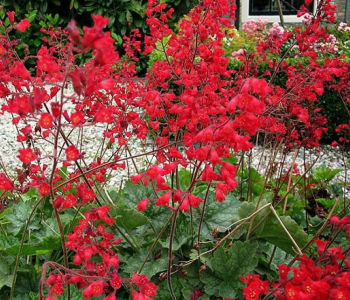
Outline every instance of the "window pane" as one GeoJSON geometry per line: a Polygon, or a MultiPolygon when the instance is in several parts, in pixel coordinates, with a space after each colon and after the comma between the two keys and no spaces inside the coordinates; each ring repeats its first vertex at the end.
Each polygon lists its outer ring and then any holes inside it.
{"type": "MultiPolygon", "coordinates": [[[[249,14],[252,15],[278,15],[278,4],[276,0],[250,0],[249,14]]],[[[299,9],[301,5],[305,4],[304,3],[304,0],[280,0],[282,8],[283,14],[288,15],[295,15],[299,9]]]]}

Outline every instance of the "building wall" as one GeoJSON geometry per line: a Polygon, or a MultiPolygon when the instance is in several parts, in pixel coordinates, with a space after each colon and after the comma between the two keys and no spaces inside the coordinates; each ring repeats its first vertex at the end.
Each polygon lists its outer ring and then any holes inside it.
{"type": "Polygon", "coordinates": [[[346,0],[335,0],[334,2],[337,6],[337,21],[340,22],[345,21],[345,12],[346,4],[346,0]]]}

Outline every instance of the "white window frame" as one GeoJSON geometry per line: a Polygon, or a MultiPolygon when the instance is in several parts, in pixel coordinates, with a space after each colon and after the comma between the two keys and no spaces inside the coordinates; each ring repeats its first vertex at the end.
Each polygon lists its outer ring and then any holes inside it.
{"type": "MultiPolygon", "coordinates": [[[[277,22],[280,23],[280,19],[279,15],[249,15],[249,1],[251,0],[241,0],[241,22],[243,23],[249,20],[257,20],[258,18],[262,19],[266,19],[271,23],[277,22]]],[[[284,22],[287,23],[302,23],[301,18],[299,18],[295,15],[283,15],[284,22]]],[[[314,11],[316,7],[315,3],[318,1],[314,0],[316,1],[313,1],[314,5],[314,11]]]]}

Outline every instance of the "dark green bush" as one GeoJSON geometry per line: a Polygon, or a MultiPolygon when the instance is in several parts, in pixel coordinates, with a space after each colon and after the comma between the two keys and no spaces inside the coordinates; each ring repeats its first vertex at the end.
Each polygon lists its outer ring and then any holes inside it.
{"type": "MultiPolygon", "coordinates": [[[[16,11],[16,20],[20,20],[27,17],[31,23],[31,27],[22,35],[14,31],[10,33],[21,39],[22,44],[27,44],[32,54],[36,53],[42,43],[41,39],[43,35],[40,31],[41,27],[46,28],[50,25],[64,28],[71,19],[75,19],[79,28],[92,25],[91,15],[100,14],[111,19],[106,29],[111,32],[111,36],[116,40],[116,45],[120,50],[120,54],[123,55],[122,45],[123,41],[122,37],[129,34],[132,29],[139,28],[142,34],[148,34],[149,30],[147,25],[145,12],[147,8],[147,0],[62,0],[64,1],[54,0],[49,1],[43,0],[4,0],[1,4],[4,9],[0,9],[0,19],[6,21],[6,12],[11,11],[16,11]]],[[[199,2],[196,0],[188,0],[184,1],[178,0],[167,0],[168,8],[174,8],[173,18],[169,24],[174,29],[176,24],[183,15],[189,12],[192,7],[199,2]]],[[[141,55],[138,67],[141,74],[145,72],[147,64],[147,58],[141,55]]]]}

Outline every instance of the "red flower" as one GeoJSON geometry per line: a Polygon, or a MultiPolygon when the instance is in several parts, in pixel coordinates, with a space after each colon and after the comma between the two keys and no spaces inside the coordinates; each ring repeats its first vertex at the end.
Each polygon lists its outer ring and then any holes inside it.
{"type": "Polygon", "coordinates": [[[0,190],[7,191],[8,191],[12,190],[13,186],[13,184],[11,180],[7,178],[7,177],[4,173],[0,173],[0,190]]]}
{"type": "Polygon", "coordinates": [[[94,23],[94,27],[103,28],[107,25],[108,25],[109,21],[110,20],[106,17],[99,15],[94,15],[92,16],[94,23]]]}
{"type": "Polygon", "coordinates": [[[214,171],[208,164],[203,171],[202,176],[202,180],[208,182],[212,181],[213,180],[219,180],[220,178],[220,176],[216,173],[214,171]]]}
{"type": "Polygon", "coordinates": [[[330,242],[328,241],[323,241],[319,239],[315,239],[314,242],[315,243],[317,244],[318,251],[318,255],[321,256],[323,255],[325,249],[330,242]]]}
{"type": "Polygon", "coordinates": [[[169,205],[170,198],[171,196],[171,192],[168,192],[160,196],[157,200],[155,204],[158,206],[165,206],[169,205]]]}
{"type": "Polygon", "coordinates": [[[153,297],[156,296],[158,287],[153,283],[151,282],[144,285],[140,288],[140,292],[147,296],[153,297]]]}
{"type": "Polygon", "coordinates": [[[80,154],[78,149],[73,145],[69,145],[65,151],[66,153],[66,159],[69,160],[75,160],[79,159],[80,154]]]}
{"type": "Polygon", "coordinates": [[[24,149],[20,149],[19,152],[20,154],[17,156],[23,163],[28,164],[38,158],[31,148],[26,148],[24,149]]]}
{"type": "Polygon", "coordinates": [[[14,20],[15,12],[13,11],[9,12],[6,13],[9,19],[10,24],[13,25],[14,24],[14,20]]]}
{"type": "Polygon", "coordinates": [[[243,293],[246,300],[256,300],[260,299],[260,295],[267,293],[269,290],[269,285],[268,281],[264,281],[260,279],[258,275],[254,275],[248,274],[247,277],[248,278],[240,277],[241,280],[247,284],[247,287],[243,288],[243,293]]]}
{"type": "Polygon", "coordinates": [[[28,19],[26,17],[25,19],[19,22],[19,23],[14,27],[18,30],[22,32],[25,32],[27,28],[31,27],[30,26],[30,23],[28,19]]]}
{"type": "MultiPolygon", "coordinates": [[[[37,63],[37,72],[38,76],[42,76],[42,72],[46,72],[50,74],[59,72],[59,67],[52,56],[47,48],[42,46],[38,53],[37,58],[38,58],[37,63]]],[[[54,113],[53,113],[55,117],[56,117],[54,113]]]]}
{"type": "Polygon", "coordinates": [[[95,114],[95,121],[98,122],[112,123],[114,119],[113,115],[111,110],[107,108],[100,108],[95,114]]]}
{"type": "Polygon", "coordinates": [[[138,286],[139,288],[146,284],[150,282],[150,281],[147,277],[146,275],[139,275],[138,273],[134,273],[132,277],[132,283],[138,286]]]}
{"type": "Polygon", "coordinates": [[[146,209],[149,201],[149,199],[143,199],[138,203],[137,208],[139,211],[142,211],[146,209]]]}
{"type": "Polygon", "coordinates": [[[110,285],[116,290],[120,288],[121,288],[122,284],[122,280],[120,276],[115,272],[114,272],[112,273],[111,274],[111,278],[110,285]]]}
{"type": "Polygon", "coordinates": [[[58,296],[62,295],[64,291],[64,287],[63,284],[57,283],[53,285],[50,289],[51,293],[53,293],[53,294],[58,296]]]}
{"type": "Polygon", "coordinates": [[[115,292],[114,292],[110,294],[106,297],[101,300],[116,300],[115,292]]]}
{"type": "Polygon", "coordinates": [[[86,183],[83,183],[77,186],[78,193],[77,191],[77,193],[78,197],[85,203],[86,203],[95,199],[96,197],[96,196],[93,190],[87,187],[86,183]]]}
{"type": "Polygon", "coordinates": [[[47,183],[46,182],[42,183],[39,187],[39,192],[42,197],[47,196],[50,194],[50,185],[47,183]]]}
{"type": "Polygon", "coordinates": [[[184,197],[179,207],[179,211],[180,210],[187,212],[189,211],[189,199],[187,195],[186,197],[184,197]]]}
{"type": "Polygon", "coordinates": [[[93,296],[98,296],[102,294],[103,292],[103,282],[101,281],[96,281],[98,282],[94,282],[87,287],[82,293],[83,297],[90,299],[93,296]]]}
{"type": "Polygon", "coordinates": [[[83,112],[79,112],[81,111],[73,113],[72,112],[70,119],[73,126],[80,126],[84,124],[85,122],[85,120],[83,112]]]}
{"type": "Polygon", "coordinates": [[[139,293],[133,290],[132,293],[132,299],[135,300],[153,300],[153,299],[141,293],[139,293]]]}
{"type": "Polygon", "coordinates": [[[200,142],[204,144],[209,143],[214,141],[214,131],[212,127],[207,127],[198,133],[194,139],[195,142],[200,142]]]}
{"type": "Polygon", "coordinates": [[[189,203],[191,207],[198,208],[200,203],[203,201],[201,198],[197,197],[192,194],[190,194],[189,197],[189,203]]]}
{"type": "Polygon", "coordinates": [[[108,206],[102,206],[98,208],[97,207],[96,211],[99,218],[105,222],[110,226],[113,224],[114,220],[113,218],[109,218],[108,215],[108,211],[109,213],[110,207],[108,206]]]}
{"type": "Polygon", "coordinates": [[[332,289],[331,294],[330,300],[331,299],[347,300],[350,299],[350,292],[348,288],[344,287],[338,287],[340,288],[332,289]]]}
{"type": "Polygon", "coordinates": [[[53,201],[53,206],[58,210],[62,209],[61,208],[61,206],[64,200],[64,197],[60,195],[56,197],[53,201]]]}
{"type": "Polygon", "coordinates": [[[43,113],[42,112],[41,117],[39,121],[39,126],[45,129],[50,129],[53,125],[53,118],[51,114],[47,113],[43,113]]]}
{"type": "Polygon", "coordinates": [[[298,300],[302,297],[301,296],[300,294],[302,293],[301,288],[299,285],[294,285],[290,282],[287,282],[285,286],[284,292],[287,300],[298,300]]]}
{"type": "Polygon", "coordinates": [[[30,79],[30,77],[31,77],[29,72],[25,67],[22,62],[16,61],[11,68],[11,73],[14,75],[16,75],[23,79],[30,79]]]}
{"type": "Polygon", "coordinates": [[[73,207],[77,205],[77,198],[72,194],[68,194],[62,205],[63,208],[68,208],[73,207]]]}

